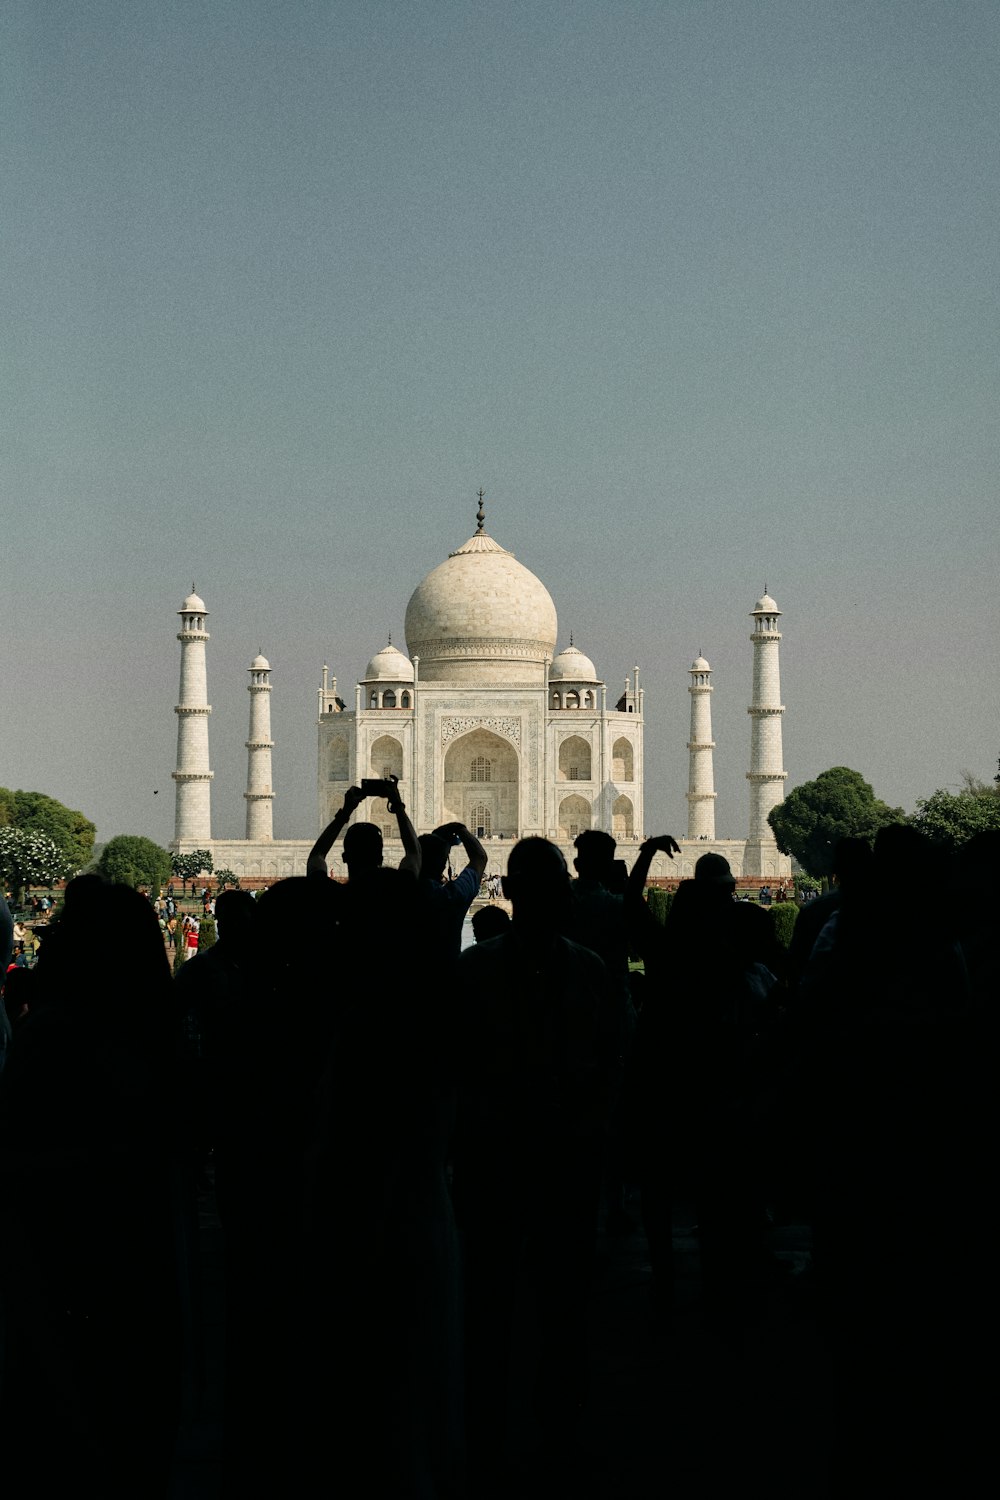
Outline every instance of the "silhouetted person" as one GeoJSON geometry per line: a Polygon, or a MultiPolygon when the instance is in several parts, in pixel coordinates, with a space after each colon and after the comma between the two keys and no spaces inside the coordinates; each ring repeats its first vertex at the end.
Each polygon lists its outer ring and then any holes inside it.
{"type": "Polygon", "coordinates": [[[868,841],[860,838],[846,837],[837,841],[834,847],[831,874],[834,888],[798,909],[788,953],[789,982],[794,987],[799,981],[808,963],[814,945],[824,926],[839,909],[846,893],[864,894],[872,878],[873,856],[868,841]]]}
{"type": "Polygon", "coordinates": [[[948,1260],[957,1235],[943,1243],[932,1227],[939,1203],[948,1202],[961,1221],[977,1213],[982,1188],[966,1172],[978,1131],[968,1132],[968,1101],[983,1079],[969,1045],[970,994],[953,905],[933,898],[943,858],[914,826],[894,825],[876,835],[871,879],[856,898],[846,891],[840,909],[818,938],[800,986],[800,1007],[813,1028],[802,1062],[798,1130],[808,1132],[813,1162],[815,1256],[819,1289],[837,1374],[844,1472],[853,1472],[860,1455],[879,1479],[942,1481],[957,1452],[968,1448],[974,1433],[954,1430],[972,1394],[962,1330],[983,1313],[969,1298],[969,1286],[984,1285],[968,1242],[962,1244],[961,1264],[948,1260]]]}
{"type": "Polygon", "coordinates": [[[420,878],[425,890],[427,914],[439,939],[443,959],[449,963],[456,961],[461,950],[462,927],[467,913],[478,892],[488,856],[481,843],[463,823],[453,822],[441,826],[432,833],[420,836],[421,862],[420,878]],[[445,875],[452,847],[460,842],[467,857],[467,866],[452,880],[446,880],[445,875]]]}
{"type": "MultiPolygon", "coordinates": [[[[351,815],[370,794],[353,785],[345,793],[343,805],[317,839],[307,859],[307,876],[327,876],[327,856],[337,837],[346,826],[343,858],[348,867],[349,880],[364,879],[382,867],[383,859],[383,841],[381,831],[377,825],[369,823],[349,823],[351,815]]],[[[389,777],[394,792],[387,800],[387,809],[395,815],[404,853],[399,868],[416,876],[420,873],[420,850],[416,833],[406,813],[405,805],[399,792],[398,777],[389,777]]]]}
{"type": "Polygon", "coordinates": [[[351,1489],[360,1470],[372,1494],[450,1497],[460,1491],[464,1467],[461,1416],[460,1282],[457,1245],[445,1171],[453,1111],[451,986],[438,984],[441,959],[428,919],[426,888],[403,871],[380,870],[353,890],[346,888],[349,918],[332,950],[336,965],[321,991],[331,1008],[331,1039],[316,1090],[316,1123],[307,1162],[307,1260],[311,1291],[301,1319],[306,1338],[300,1413],[308,1413],[308,1448],[336,1491],[339,1478],[351,1489]]]}
{"type": "Polygon", "coordinates": [[[226,1281],[226,1329],[225,1494],[235,1496],[295,1487],[293,1461],[300,1445],[299,1384],[303,1342],[309,1324],[308,1289],[304,1275],[307,1163],[315,1139],[318,1089],[328,1058],[342,989],[336,981],[339,921],[347,901],[346,888],[333,881],[299,877],[276,882],[254,904],[250,932],[240,927],[244,912],[238,907],[236,933],[230,917],[230,934],[239,946],[239,964],[255,949],[256,961],[238,977],[225,1009],[216,1007],[208,1035],[218,1094],[215,1103],[217,1196],[224,1234],[226,1281]]]}
{"type": "Polygon", "coordinates": [[[634,1035],[636,1020],[629,980],[629,947],[625,893],[626,873],[624,863],[615,862],[616,840],[609,834],[599,830],[586,830],[574,840],[576,879],[571,882],[567,936],[601,956],[615,985],[619,1063],[614,1076],[606,1175],[607,1227],[610,1233],[628,1233],[635,1227],[625,1208],[626,1196],[625,1173],[618,1113],[622,1077],[634,1035]]]}
{"type": "Polygon", "coordinates": [[[6,1315],[4,1422],[4,1483],[11,1493],[61,1493],[80,1489],[113,1496],[165,1495],[179,1402],[178,1286],[174,1250],[177,1029],[171,1007],[170,977],[157,920],[148,902],[131,890],[87,875],[68,884],[63,910],[47,931],[32,979],[39,998],[17,1031],[0,1084],[0,1240],[3,1244],[6,1315]],[[114,933],[113,955],[95,956],[95,935],[114,933]]]}
{"type": "Polygon", "coordinates": [[[617,1054],[615,1002],[607,969],[596,955],[561,935],[570,896],[568,872],[561,851],[543,839],[529,837],[512,849],[502,889],[514,906],[509,932],[464,951],[456,971],[460,996],[459,1119],[455,1151],[455,1192],[465,1240],[467,1280],[467,1394],[474,1493],[484,1492],[491,1475],[502,1476],[510,1442],[507,1398],[514,1354],[512,1339],[518,1313],[528,1317],[536,1342],[533,1414],[542,1441],[557,1446],[564,1441],[588,1389],[585,1317],[594,1246],[610,1084],[617,1054]]]}
{"type": "Polygon", "coordinates": [[[771,914],[733,901],[735,883],[727,860],[711,851],[697,861],[694,879],[681,882],[659,935],[646,946],[648,983],[627,1084],[627,1114],[642,1187],[642,1208],[658,1299],[664,1315],[669,1314],[673,1285],[672,1205],[679,1198],[693,1200],[697,1210],[705,1317],[728,1337],[738,1333],[749,1279],[755,1271],[757,1234],[763,1210],[755,1149],[745,1110],[755,1084],[751,1043],[757,1029],[759,1008],[775,980],[766,960],[776,962],[771,914]]]}
{"type": "Polygon", "coordinates": [[[471,921],[475,942],[480,943],[502,935],[510,925],[510,916],[504,907],[492,905],[482,908],[473,914],[471,921]]]}

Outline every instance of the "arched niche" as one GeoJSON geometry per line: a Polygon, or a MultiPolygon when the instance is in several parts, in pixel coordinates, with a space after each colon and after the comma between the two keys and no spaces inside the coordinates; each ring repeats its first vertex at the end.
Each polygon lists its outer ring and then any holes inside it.
{"type": "Polygon", "coordinates": [[[328,744],[326,755],[327,759],[327,772],[329,780],[349,780],[349,753],[346,735],[341,733],[333,736],[328,744]]]}
{"type": "Polygon", "coordinates": [[[471,828],[488,825],[492,836],[516,837],[519,829],[519,760],[517,751],[509,741],[489,730],[476,729],[458,738],[448,746],[444,757],[443,821],[461,821],[471,828]]]}
{"type": "Polygon", "coordinates": [[[592,812],[590,803],[577,793],[562,799],[558,813],[559,833],[562,840],[567,841],[574,839],[581,833],[590,829],[592,825],[592,812]]]}
{"type": "Polygon", "coordinates": [[[559,745],[558,781],[588,781],[592,780],[591,769],[591,748],[588,742],[579,736],[570,736],[559,745]]]}
{"type": "Polygon", "coordinates": [[[492,823],[492,809],[487,802],[480,801],[472,805],[471,812],[471,820],[468,825],[471,830],[478,838],[491,837],[493,832],[492,823]]]}
{"type": "Polygon", "coordinates": [[[616,839],[631,838],[634,830],[634,811],[631,799],[621,794],[615,801],[612,808],[612,831],[616,839]]]}
{"type": "Polygon", "coordinates": [[[382,735],[372,743],[370,751],[370,775],[374,778],[379,779],[394,776],[402,780],[403,774],[403,752],[401,743],[392,736],[382,735]]]}
{"type": "Polygon", "coordinates": [[[634,782],[634,751],[631,741],[623,737],[616,740],[612,747],[612,779],[616,782],[634,782]]]}

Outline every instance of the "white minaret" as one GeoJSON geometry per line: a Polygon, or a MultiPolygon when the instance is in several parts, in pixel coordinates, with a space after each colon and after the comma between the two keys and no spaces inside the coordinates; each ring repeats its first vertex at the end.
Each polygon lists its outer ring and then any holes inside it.
{"type": "Polygon", "coordinates": [[[770,810],[783,799],[783,783],[787,776],[783,768],[781,718],[784,708],[780,701],[779,646],[781,635],[777,627],[781,612],[766,590],[750,614],[755,623],[751,638],[753,645],[753,680],[752,703],[748,709],[751,719],[751,766],[747,776],[750,783],[750,826],[744,865],[744,875],[766,875],[775,873],[777,850],[773,833],[767,821],[770,810]]]}
{"type": "Polygon", "coordinates": [[[272,815],[273,792],[272,788],[271,753],[273,745],[270,735],[270,664],[260,653],[249,667],[250,714],[248,739],[246,745],[248,752],[247,790],[244,795],[247,803],[246,822],[246,841],[269,841],[273,838],[272,815]]]}
{"type": "Polygon", "coordinates": [[[178,719],[177,767],[173,775],[176,785],[174,842],[178,845],[187,844],[204,845],[211,841],[210,784],[213,776],[209,763],[208,715],[212,712],[207,700],[206,643],[210,637],[204,625],[208,609],[193,589],[178,612],[183,622],[177,638],[182,644],[179,702],[175,709],[178,719]]]}
{"type": "Polygon", "coordinates": [[[713,754],[714,746],[711,723],[711,669],[709,664],[700,654],[689,669],[691,702],[689,753],[689,789],[687,795],[689,810],[687,839],[692,840],[715,840],[714,806],[716,795],[714,788],[713,754]]]}

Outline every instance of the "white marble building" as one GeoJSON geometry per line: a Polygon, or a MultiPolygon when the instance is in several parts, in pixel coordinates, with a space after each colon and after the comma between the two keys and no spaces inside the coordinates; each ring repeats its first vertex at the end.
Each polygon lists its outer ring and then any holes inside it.
{"type": "MultiPolygon", "coordinates": [[[[246,838],[217,840],[211,833],[205,604],[193,591],[180,609],[182,653],[174,849],[210,848],[215,867],[269,880],[302,873],[315,833],[333,817],[350,785],[397,775],[410,816],[420,833],[452,819],[464,822],[487,843],[492,869],[503,871],[512,842],[536,833],[560,843],[571,860],[573,838],[589,827],[613,832],[628,863],[644,833],[643,776],[643,696],[636,666],[612,701],[595,665],[573,642],[559,652],[554,602],[540,580],[486,532],[481,494],[476,532],[417,584],[405,611],[406,653],[390,642],[374,654],[349,703],[338,693],[337,680],[324,665],[318,703],[317,828],[304,839],[273,840],[269,662],[260,654],[250,665],[246,838]]],[[[715,839],[710,666],[700,655],[690,670],[691,714],[688,836],[673,864],[658,856],[652,874],[690,876],[697,856],[712,849],[727,856],[735,875],[787,878],[791,867],[772,839],[765,814],[783,794],[777,652],[777,606],[766,593],[754,608],[750,840],[715,839]]],[[[391,864],[401,856],[385,801],[372,799],[359,813],[382,827],[391,864]]],[[[336,846],[330,868],[344,874],[336,846]]]]}
{"type": "MultiPolygon", "coordinates": [[[[319,700],[318,808],[320,825],[332,818],[349,786],[366,777],[398,776],[410,815],[420,832],[452,819],[464,822],[485,841],[506,843],[536,833],[568,846],[583,829],[604,828],[630,843],[643,829],[643,696],[637,668],[622,693],[609,708],[607,687],[590,659],[572,643],[557,654],[557,612],[544,585],[485,531],[481,506],[476,533],[418,584],[405,610],[407,656],[390,643],[374,655],[347,708],[325,666],[319,700]]],[[[363,813],[392,835],[395,825],[383,802],[374,802],[363,813]]]]}

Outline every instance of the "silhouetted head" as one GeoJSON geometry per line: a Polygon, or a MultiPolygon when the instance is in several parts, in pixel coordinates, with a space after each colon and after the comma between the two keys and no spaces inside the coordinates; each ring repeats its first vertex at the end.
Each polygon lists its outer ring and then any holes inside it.
{"type": "Polygon", "coordinates": [[[719,889],[731,891],[735,888],[735,881],[728,860],[715,852],[708,852],[697,860],[694,870],[694,879],[719,889]]]}
{"type": "Polygon", "coordinates": [[[856,888],[871,877],[873,866],[873,852],[866,839],[854,837],[846,837],[838,840],[834,847],[832,859],[832,873],[836,878],[839,885],[844,888],[856,888]]]}
{"type": "Polygon", "coordinates": [[[583,878],[600,880],[609,874],[613,865],[616,849],[616,842],[610,834],[599,830],[586,830],[574,839],[574,846],[577,852],[574,864],[578,874],[583,878]]]}
{"type": "Polygon", "coordinates": [[[381,832],[377,825],[367,822],[357,822],[349,826],[345,833],[343,843],[343,859],[348,868],[349,877],[354,878],[370,874],[382,866],[383,860],[383,841],[381,832]]]}
{"type": "Polygon", "coordinates": [[[155,1027],[159,1019],[157,994],[170,996],[170,970],[157,917],[150,902],[131,887],[110,883],[97,875],[83,875],[73,880],[66,886],[64,904],[42,940],[37,971],[50,994],[71,1002],[82,1001],[96,1007],[110,1023],[155,1027]],[[110,934],[113,939],[113,963],[104,962],[94,940],[97,934],[110,934]]]}
{"type": "Polygon", "coordinates": [[[476,943],[482,942],[501,935],[510,927],[510,918],[505,908],[493,905],[483,907],[474,913],[471,919],[471,923],[476,943]]]}
{"type": "Polygon", "coordinates": [[[421,878],[431,880],[441,880],[448,862],[450,847],[446,841],[434,832],[418,836],[421,850],[421,878]]]}
{"type": "Polygon", "coordinates": [[[338,882],[308,877],[292,877],[280,880],[263,892],[254,906],[255,929],[262,934],[279,935],[277,947],[281,959],[276,968],[293,969],[308,972],[328,963],[344,890],[338,882]]]}
{"type": "Polygon", "coordinates": [[[216,897],[215,912],[220,943],[243,946],[252,933],[256,917],[256,903],[248,891],[236,890],[225,890],[216,897]]]}
{"type": "Polygon", "coordinates": [[[503,893],[513,904],[515,925],[559,930],[570,891],[568,868],[559,848],[541,836],[521,839],[513,848],[508,860],[507,873],[502,880],[503,893]]]}

